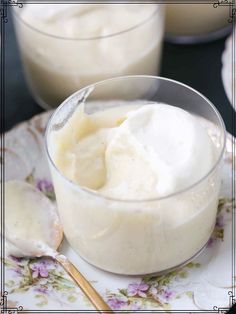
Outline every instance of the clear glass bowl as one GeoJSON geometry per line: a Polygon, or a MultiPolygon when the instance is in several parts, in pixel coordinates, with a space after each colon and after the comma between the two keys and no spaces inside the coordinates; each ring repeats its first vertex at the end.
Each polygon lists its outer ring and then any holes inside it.
{"type": "MultiPolygon", "coordinates": [[[[148,17],[140,15],[140,22],[127,28],[117,32],[109,33],[109,23],[107,26],[108,35],[87,37],[85,33],[81,38],[65,37],[53,34],[54,26],[53,22],[47,26],[47,30],[51,30],[52,34],[44,32],[39,26],[35,26],[33,21],[28,22],[24,12],[29,6],[34,7],[39,5],[25,3],[22,9],[17,8],[13,8],[14,24],[26,78],[30,89],[33,96],[40,106],[46,109],[55,108],[75,91],[95,82],[116,76],[141,74],[154,75],[158,75],[161,56],[164,27],[164,6],[153,4],[148,17]]],[[[72,25],[72,20],[65,14],[62,27],[66,27],[72,25]]],[[[108,5],[112,15],[117,9],[116,5],[108,5]]],[[[48,4],[39,4],[45,7],[43,12],[47,12],[48,4]]],[[[73,4],[73,11],[76,6],[81,6],[81,4],[73,4]]],[[[87,4],[86,6],[95,6],[95,4],[87,4]]],[[[121,26],[123,16],[120,16],[121,26]]],[[[93,25],[93,18],[91,22],[93,25]]]]}
{"type": "Polygon", "coordinates": [[[72,248],[83,258],[90,263],[104,270],[120,274],[137,275],[151,273],[160,273],[185,264],[203,249],[210,237],[215,224],[221,178],[221,166],[225,145],[225,128],[221,117],[211,102],[197,91],[179,82],[164,78],[148,76],[128,76],[103,81],[87,87],[75,93],[63,102],[51,117],[46,130],[46,141],[47,153],[55,190],[58,208],[65,235],[72,248]],[[64,176],[55,164],[53,155],[54,145],[53,138],[57,133],[67,122],[81,103],[85,103],[85,111],[89,113],[101,111],[111,106],[111,101],[115,107],[121,106],[122,101],[135,101],[137,100],[153,101],[164,103],[182,108],[198,116],[211,137],[217,149],[217,160],[208,173],[198,181],[185,189],[164,197],[152,199],[132,200],[116,199],[102,196],[96,192],[75,184],[64,176]],[[165,218],[165,223],[161,222],[164,214],[165,218]],[[188,208],[187,214],[181,211],[188,208]],[[96,106],[95,100],[101,101],[96,106]]]}
{"type": "Polygon", "coordinates": [[[169,42],[179,44],[191,44],[208,42],[213,41],[220,38],[225,36],[229,33],[233,26],[228,22],[229,16],[229,6],[219,6],[208,3],[202,4],[179,4],[170,4],[166,5],[166,40],[169,42]]]}

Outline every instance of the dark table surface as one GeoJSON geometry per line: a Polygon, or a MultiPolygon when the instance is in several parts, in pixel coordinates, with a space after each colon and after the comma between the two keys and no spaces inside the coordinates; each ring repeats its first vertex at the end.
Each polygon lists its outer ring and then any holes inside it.
{"type": "MultiPolygon", "coordinates": [[[[226,125],[227,130],[235,135],[233,124],[233,116],[235,113],[227,98],[222,84],[221,75],[221,56],[224,49],[225,42],[225,38],[207,44],[189,45],[177,45],[166,43],[164,45],[162,64],[161,76],[171,78],[182,82],[194,88],[202,93],[212,101],[218,109],[222,116],[226,125]]],[[[19,56],[19,51],[16,42],[14,31],[10,14],[8,17],[8,22],[5,26],[5,78],[5,126],[7,131],[21,121],[26,120],[43,111],[32,98],[27,87],[23,74],[19,56]]]]}

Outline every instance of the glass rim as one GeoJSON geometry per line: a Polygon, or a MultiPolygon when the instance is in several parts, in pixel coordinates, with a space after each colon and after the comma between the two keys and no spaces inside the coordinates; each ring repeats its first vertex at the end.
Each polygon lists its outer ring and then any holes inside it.
{"type": "MultiPolygon", "coordinates": [[[[160,9],[161,4],[158,4],[154,3],[157,7],[148,17],[137,24],[121,31],[109,34],[102,36],[89,37],[85,37],[79,38],[81,37],[74,37],[76,38],[61,36],[55,35],[42,31],[36,27],[32,26],[32,25],[21,18],[20,13],[17,13],[16,9],[19,7],[13,8],[12,11],[15,17],[16,17],[25,25],[34,31],[41,34],[42,35],[50,37],[55,39],[59,39],[69,41],[89,41],[105,39],[118,36],[126,33],[140,27],[145,24],[151,19],[155,16],[160,9]]],[[[127,3],[128,5],[132,5],[131,3],[127,3]]],[[[43,4],[47,5],[47,2],[43,4]]],[[[24,4],[27,5],[27,2],[24,4]]],[[[79,3],[74,3],[77,4],[79,3]]]]}
{"type": "Polygon", "coordinates": [[[175,80],[159,76],[141,75],[130,75],[126,76],[121,76],[100,81],[89,85],[77,91],[64,100],[53,113],[47,123],[44,137],[44,141],[46,149],[46,154],[48,159],[50,163],[59,175],[70,185],[81,192],[87,193],[91,196],[96,197],[105,201],[109,201],[127,203],[150,203],[156,201],[160,201],[174,197],[185,193],[191,190],[199,185],[211,175],[219,165],[224,155],[226,144],[226,130],[224,122],[219,112],[210,100],[202,94],[193,88],[185,84],[175,80]],[[49,136],[49,130],[51,125],[54,118],[58,113],[75,95],[80,93],[88,89],[114,81],[118,81],[126,79],[136,79],[136,78],[161,80],[183,86],[187,89],[192,91],[205,100],[208,104],[212,108],[220,123],[223,139],[223,144],[218,158],[210,169],[205,175],[195,182],[187,187],[177,191],[161,197],[157,197],[144,199],[121,199],[104,195],[99,193],[95,190],[90,189],[77,184],[65,176],[56,165],[53,160],[49,151],[49,146],[48,142],[49,136]]]}
{"type": "Polygon", "coordinates": [[[189,45],[193,44],[206,43],[211,42],[224,37],[230,34],[232,29],[232,25],[228,24],[230,25],[225,25],[218,29],[210,32],[190,35],[179,34],[170,32],[166,32],[165,36],[165,40],[169,43],[178,44],[189,44],[189,45]]]}

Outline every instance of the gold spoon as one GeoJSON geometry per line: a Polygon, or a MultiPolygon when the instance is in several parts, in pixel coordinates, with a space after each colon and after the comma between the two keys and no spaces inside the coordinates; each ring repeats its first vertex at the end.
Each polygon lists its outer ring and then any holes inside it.
{"type": "Polygon", "coordinates": [[[71,277],[78,285],[94,306],[100,313],[113,313],[113,312],[100,295],[92,286],[86,279],[70,261],[64,256],[60,254],[59,254],[55,256],[55,260],[60,264],[61,264],[66,271],[71,277]]]}
{"type": "Polygon", "coordinates": [[[8,254],[23,257],[41,257],[45,256],[53,258],[62,266],[92,303],[99,313],[114,313],[100,295],[72,263],[64,255],[60,254],[57,250],[61,243],[63,238],[63,231],[55,207],[51,201],[39,191],[28,183],[13,180],[5,183],[5,235],[7,242],[8,254]]]}

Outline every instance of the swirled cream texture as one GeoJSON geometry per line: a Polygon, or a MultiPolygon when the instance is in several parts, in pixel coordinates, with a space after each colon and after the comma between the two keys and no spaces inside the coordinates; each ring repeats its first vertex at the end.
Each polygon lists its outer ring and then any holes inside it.
{"type": "Polygon", "coordinates": [[[54,107],[60,104],[63,100],[74,92],[83,87],[98,81],[115,76],[143,74],[156,75],[158,71],[162,44],[164,15],[162,6],[155,5],[127,4],[114,5],[109,3],[104,5],[100,4],[40,4],[36,6],[31,4],[25,4],[22,10],[17,10],[15,16],[15,23],[18,40],[21,49],[22,57],[29,84],[38,101],[50,107],[54,107]]]}
{"type": "Polygon", "coordinates": [[[202,178],[211,168],[215,161],[215,148],[207,132],[196,117],[180,108],[164,104],[149,104],[138,108],[126,107],[117,115],[114,108],[98,114],[88,115],[83,112],[83,107],[77,112],[62,131],[58,133],[56,142],[58,149],[55,156],[56,163],[63,174],[74,182],[104,195],[120,199],[145,199],[165,196],[187,188],[202,178]],[[204,163],[202,160],[204,155],[204,163]]]}
{"type": "MultiPolygon", "coordinates": [[[[74,249],[89,262],[108,271],[124,274],[142,274],[162,271],[178,265],[193,257],[206,243],[209,238],[215,223],[220,182],[219,172],[215,171],[206,177],[220,155],[218,149],[211,137],[208,129],[199,118],[184,110],[167,104],[138,102],[118,103],[112,108],[88,114],[84,112],[84,104],[79,106],[63,127],[57,127],[49,136],[49,150],[51,157],[59,171],[51,167],[59,211],[66,237],[74,249]],[[181,193],[176,193],[193,185],[193,187],[181,193]],[[194,184],[205,177],[201,183],[194,184]],[[74,183],[69,183],[65,177],[74,183]]],[[[85,108],[92,108],[94,104],[90,102],[85,108]]]]}

